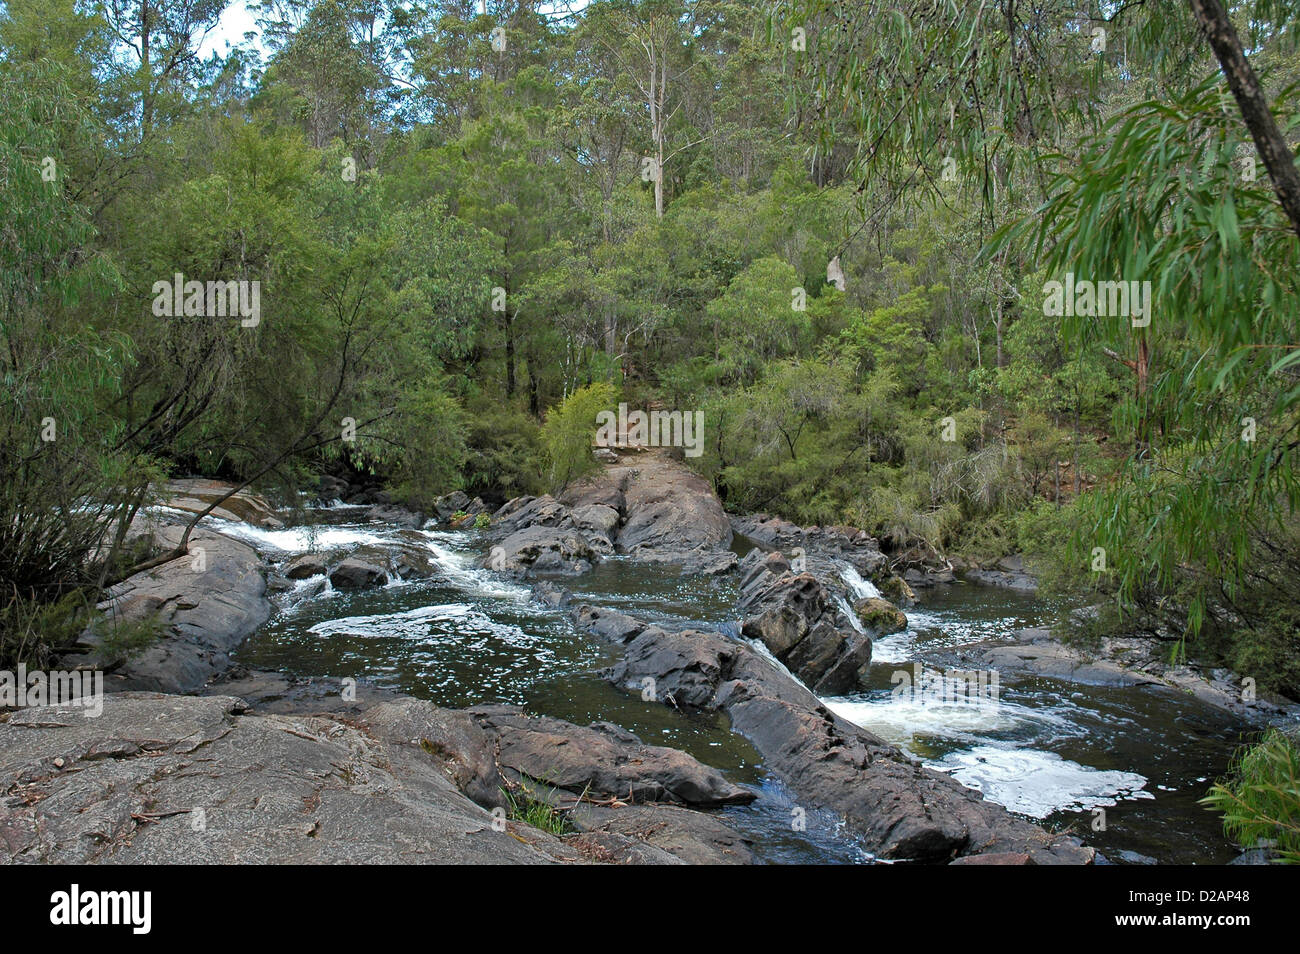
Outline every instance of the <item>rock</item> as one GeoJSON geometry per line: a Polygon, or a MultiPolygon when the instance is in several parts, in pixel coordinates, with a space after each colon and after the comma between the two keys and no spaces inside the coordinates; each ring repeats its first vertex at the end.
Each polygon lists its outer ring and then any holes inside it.
{"type": "MultiPolygon", "coordinates": [[[[993,647],[985,650],[979,658],[983,668],[1009,673],[1022,673],[1089,685],[1123,687],[1146,684],[1160,684],[1160,680],[1139,672],[1134,672],[1108,660],[1090,658],[1081,652],[1051,640],[1023,644],[993,647]]],[[[978,651],[979,647],[972,647],[972,651],[978,651]]]]}
{"type": "MultiPolygon", "coordinates": [[[[271,610],[262,560],[250,546],[218,533],[196,528],[190,539],[189,554],[131,577],[108,590],[108,599],[100,604],[101,622],[82,634],[75,653],[64,656],[62,666],[112,670],[104,683],[109,690],[132,689],[175,692],[194,691],[230,665],[230,653],[269,617],[271,610]],[[103,636],[115,619],[127,621],[157,618],[161,637],[129,660],[103,647],[103,636]]],[[[154,531],[162,545],[174,548],[181,538],[181,526],[161,526],[154,531]]]]}
{"type": "Polygon", "coordinates": [[[778,517],[763,513],[746,516],[732,516],[731,521],[734,531],[767,548],[788,551],[804,545],[806,541],[806,532],[802,527],[778,517]]]}
{"type": "Polygon", "coordinates": [[[1027,593],[1037,592],[1038,582],[1033,576],[1022,571],[1013,572],[1004,570],[976,569],[970,569],[965,572],[964,577],[967,581],[982,585],[999,587],[1027,593]]]}
{"type": "Polygon", "coordinates": [[[586,572],[600,559],[582,534],[574,530],[559,529],[544,525],[537,525],[518,530],[502,540],[484,562],[484,566],[524,576],[534,573],[579,574],[586,572]]]}
{"type": "Polygon", "coordinates": [[[537,527],[564,529],[572,528],[574,524],[572,512],[568,507],[549,495],[541,497],[526,496],[510,500],[493,514],[491,520],[491,539],[502,540],[521,531],[537,527]]]}
{"type": "Polygon", "coordinates": [[[366,514],[366,520],[418,531],[424,524],[425,519],[423,514],[415,512],[403,507],[386,504],[371,507],[366,514]]]}
{"type": "Polygon", "coordinates": [[[916,595],[912,588],[902,577],[896,574],[891,573],[878,577],[878,588],[884,597],[899,606],[914,606],[916,602],[916,595]]]}
{"type": "Polygon", "coordinates": [[[430,579],[440,575],[441,569],[435,560],[425,538],[419,534],[404,531],[395,546],[367,548],[364,555],[368,556],[372,552],[386,556],[389,571],[403,580],[430,579]]]}
{"type": "Polygon", "coordinates": [[[908,625],[907,617],[900,609],[885,599],[876,597],[870,597],[857,601],[853,607],[860,621],[866,629],[879,635],[886,635],[905,631],[908,625]]]}
{"type": "Polygon", "coordinates": [[[650,452],[639,457],[636,466],[611,466],[565,489],[561,496],[521,497],[507,502],[492,515],[490,539],[503,550],[495,566],[520,576],[535,572],[584,573],[602,556],[620,552],[642,562],[672,563],[689,574],[718,574],[735,567],[738,558],[728,549],[732,536],[730,524],[709,483],[664,452],[650,452]]]}
{"type": "Polygon", "coordinates": [[[382,703],[365,712],[361,720],[373,735],[417,746],[442,763],[457,788],[478,805],[488,808],[507,806],[494,753],[494,740],[469,713],[439,708],[421,700],[403,698],[382,703]]]}
{"type": "Polygon", "coordinates": [[[985,865],[1008,866],[1025,866],[1034,864],[1032,859],[1027,853],[1011,852],[997,852],[962,856],[949,863],[953,865],[985,865]]]}
{"type": "Polygon", "coordinates": [[[1278,855],[1274,850],[1266,848],[1254,848],[1245,851],[1231,860],[1226,864],[1237,866],[1260,866],[1273,864],[1278,855]]]}
{"type": "Polygon", "coordinates": [[[533,585],[531,593],[532,599],[552,608],[560,608],[565,606],[573,599],[573,594],[569,589],[560,587],[548,581],[539,581],[533,585]]]}
{"type": "Polygon", "coordinates": [[[304,579],[319,575],[325,575],[328,571],[329,555],[323,553],[309,552],[292,557],[281,566],[280,570],[287,579],[294,580],[304,579]]]}
{"type": "Polygon", "coordinates": [[[692,630],[673,632],[649,625],[626,646],[623,659],[605,674],[612,682],[639,692],[646,679],[653,680],[658,700],[674,706],[727,713],[735,730],[748,737],[762,755],[765,766],[783,779],[808,804],[838,812],[863,836],[865,848],[884,858],[943,861],[965,854],[1013,852],[1027,854],[1038,864],[1091,863],[1093,852],[1068,835],[1050,835],[941,773],[924,768],[878,738],[828,711],[818,698],[747,645],[718,634],[692,630]]]}
{"type": "Polygon", "coordinates": [[[470,503],[470,498],[463,492],[458,490],[446,495],[436,498],[432,504],[439,520],[448,521],[456,512],[465,512],[470,503]]]}
{"type": "Polygon", "coordinates": [[[868,686],[871,640],[854,627],[853,623],[824,585],[809,573],[793,574],[784,558],[778,554],[765,555],[753,550],[740,565],[743,573],[739,606],[743,636],[761,641],[775,656],[819,695],[840,695],[868,686]]]}
{"type": "Polygon", "coordinates": [[[618,510],[603,504],[591,504],[572,510],[573,524],[583,532],[593,549],[605,556],[614,553],[613,540],[617,533],[620,517],[618,510]]]}
{"type": "MultiPolygon", "coordinates": [[[[198,478],[189,478],[167,481],[162,488],[166,506],[195,514],[203,511],[210,505],[224,496],[236,485],[221,481],[198,478]]],[[[285,526],[269,503],[261,496],[244,488],[225,500],[211,512],[210,516],[228,520],[243,522],[266,528],[277,529],[285,526]]]]}
{"type": "Polygon", "coordinates": [[[607,609],[584,604],[578,607],[573,615],[576,622],[585,629],[609,641],[622,644],[628,642],[644,630],[645,623],[628,615],[607,609]]]}
{"type": "Polygon", "coordinates": [[[570,822],[584,832],[614,833],[642,844],[650,845],[688,864],[752,864],[754,859],[748,841],[713,815],[672,805],[628,805],[616,808],[583,803],[575,806],[570,815],[570,822]]]}
{"type": "Polygon", "coordinates": [[[662,559],[665,554],[682,553],[725,548],[730,545],[732,533],[729,521],[708,481],[679,465],[668,466],[671,462],[651,458],[643,462],[635,479],[629,482],[626,492],[626,517],[617,540],[619,551],[633,556],[653,554],[662,559]]]}
{"type": "Polygon", "coordinates": [[[0,856],[8,862],[165,864],[494,863],[532,864],[576,859],[573,850],[547,834],[512,822],[509,831],[495,831],[491,815],[459,791],[451,776],[471,728],[457,723],[446,727],[411,710],[382,710],[372,723],[352,726],[336,718],[245,714],[242,702],[229,696],[189,697],[119,692],[106,698],[102,717],[87,720],[74,710],[55,707],[17,711],[0,721],[0,783],[6,792],[23,794],[0,810],[0,856]],[[436,743],[454,754],[449,762],[419,743],[394,739],[405,731],[412,739],[445,730],[436,743]],[[67,768],[56,769],[52,758],[64,758],[67,768]]]}
{"type": "Polygon", "coordinates": [[[560,499],[577,513],[593,506],[603,506],[620,514],[621,522],[613,542],[617,551],[642,561],[680,563],[684,560],[698,560],[702,555],[728,550],[732,537],[731,526],[721,504],[708,481],[665,453],[649,452],[638,456],[634,465],[612,466],[566,490],[560,499]]]}
{"type": "Polygon", "coordinates": [[[346,480],[330,475],[322,475],[317,478],[317,497],[320,502],[327,505],[340,500],[348,494],[349,486],[346,480]]]}
{"type": "Polygon", "coordinates": [[[718,771],[677,750],[645,744],[634,735],[609,723],[594,723],[585,729],[554,718],[525,716],[518,708],[503,706],[481,706],[468,710],[497,740],[497,763],[528,777],[565,790],[598,799],[616,798],[628,802],[669,802],[698,807],[715,807],[753,802],[756,793],[728,782],[718,771]]]}
{"type": "Polygon", "coordinates": [[[387,568],[375,559],[369,559],[365,556],[352,555],[342,560],[330,573],[330,582],[336,589],[351,590],[369,588],[386,585],[389,581],[389,574],[387,568]]]}

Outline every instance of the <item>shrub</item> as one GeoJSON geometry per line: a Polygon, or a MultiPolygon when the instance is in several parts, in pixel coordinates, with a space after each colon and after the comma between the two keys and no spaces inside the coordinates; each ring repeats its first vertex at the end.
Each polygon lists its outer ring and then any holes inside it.
{"type": "Polygon", "coordinates": [[[616,397],[615,389],[608,382],[596,382],[575,392],[549,411],[541,431],[541,437],[549,467],[551,489],[558,490],[595,469],[597,463],[591,452],[592,440],[597,427],[596,414],[612,407],[616,397]]]}
{"type": "Polygon", "coordinates": [[[1227,778],[1215,785],[1201,803],[1211,809],[1222,813],[1225,833],[1244,848],[1254,848],[1262,842],[1276,851],[1278,861],[1285,863],[1300,863],[1300,749],[1293,738],[1278,730],[1273,730],[1256,745],[1243,750],[1234,763],[1227,778]]]}

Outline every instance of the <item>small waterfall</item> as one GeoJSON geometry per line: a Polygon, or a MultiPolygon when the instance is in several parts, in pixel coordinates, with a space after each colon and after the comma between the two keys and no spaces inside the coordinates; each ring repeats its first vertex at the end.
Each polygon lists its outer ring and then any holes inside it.
{"type": "Polygon", "coordinates": [[[863,578],[852,565],[845,563],[840,565],[840,574],[843,581],[849,588],[849,593],[854,601],[868,598],[877,598],[881,596],[879,589],[870,581],[863,578]]]}

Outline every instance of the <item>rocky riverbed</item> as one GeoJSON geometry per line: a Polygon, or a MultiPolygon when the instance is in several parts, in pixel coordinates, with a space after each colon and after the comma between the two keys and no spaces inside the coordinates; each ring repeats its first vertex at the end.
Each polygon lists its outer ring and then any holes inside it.
{"type": "MultiPolygon", "coordinates": [[[[824,860],[1087,864],[1096,856],[1080,833],[1044,828],[957,781],[972,776],[926,766],[912,743],[900,746],[867,727],[878,710],[880,665],[909,634],[906,607],[949,568],[896,574],[872,538],[852,528],[801,528],[768,516],[728,517],[706,483],[665,455],[633,454],[558,496],[511,500],[492,515],[481,535],[482,569],[471,569],[429,527],[480,525],[481,502],[453,495],[426,518],[379,502],[345,507],[351,529],[291,526],[253,494],[234,498],[192,537],[191,554],[119,584],[100,609],[117,619],[158,618],[163,637],[138,657],[114,656],[93,631],[66,663],[110,669],[103,719],[91,720],[58,708],[24,710],[0,716],[6,857],[14,861],[388,861],[730,863],[780,859],[772,834],[812,816],[834,833],[796,856],[824,860]],[[424,595],[461,592],[471,582],[572,627],[572,653],[610,689],[588,706],[566,689],[546,695],[546,711],[511,702],[510,679],[547,677],[557,647],[521,628],[514,645],[498,646],[502,622],[488,617],[448,641],[448,654],[399,679],[353,679],[330,652],[365,643],[367,658],[410,651],[375,639],[479,611],[424,595]],[[326,655],[296,675],[241,664],[250,634],[267,632],[266,620],[320,600],[409,594],[412,609],[317,623],[312,652],[326,655]],[[570,593],[565,581],[599,581],[626,566],[647,577],[682,580],[681,610],[663,613],[663,599],[596,602],[570,593]],[[482,692],[441,690],[448,705],[423,699],[431,678],[474,683],[482,692]],[[493,691],[464,653],[485,653],[490,671],[516,672],[493,691]],[[734,578],[732,603],[699,586],[712,578],[734,578]],[[727,740],[727,727],[747,740],[752,755],[718,755],[745,749],[727,740]],[[552,833],[524,822],[540,817],[561,819],[552,833]],[[540,816],[519,811],[520,804],[553,808],[540,816]],[[642,738],[649,728],[674,744],[642,738]]],[[[1076,656],[1037,630],[953,647],[952,663],[1022,674],[1035,666],[1051,679],[1098,677],[1107,687],[1171,681],[1169,676],[1076,656]]],[[[137,529],[173,543],[184,515],[211,502],[219,484],[176,481],[137,529]]],[[[1284,708],[1251,707],[1241,718],[1287,714],[1284,708]]]]}

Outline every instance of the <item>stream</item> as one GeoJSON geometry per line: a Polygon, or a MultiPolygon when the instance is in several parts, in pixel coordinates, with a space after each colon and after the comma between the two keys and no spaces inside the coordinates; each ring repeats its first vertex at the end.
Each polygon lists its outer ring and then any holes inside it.
{"type": "MultiPolygon", "coordinates": [[[[1094,687],[1041,678],[1002,680],[996,701],[941,704],[902,697],[894,691],[894,673],[939,659],[954,647],[1001,637],[1045,621],[1048,609],[1032,595],[961,583],[922,593],[905,632],[875,641],[870,690],[853,696],[824,700],[835,711],[1010,809],[1054,830],[1070,827],[1114,862],[1153,859],[1163,863],[1226,863],[1238,854],[1224,838],[1217,816],[1196,805],[1243,739],[1240,723],[1188,696],[1164,689],[1094,687]]],[[[436,580],[394,583],[371,591],[335,592],[317,576],[281,598],[281,609],[237,651],[239,663],[306,676],[353,677],[453,708],[500,701],[580,724],[613,721],[651,743],[680,748],[758,793],[753,804],[724,809],[726,822],[752,840],[756,859],[770,863],[866,863],[873,860],[834,813],[808,812],[805,831],[790,830],[794,797],[722,715],[687,715],[609,685],[598,673],[616,660],[618,649],[576,628],[565,611],[532,602],[529,587],[477,567],[487,543],[476,531],[420,531],[444,573],[436,580]]],[[[582,577],[557,579],[576,599],[676,627],[689,625],[735,633],[736,578],[680,575],[675,569],[612,557],[582,577]]],[[[221,529],[273,554],[389,540],[400,531],[383,525],[350,523],[348,507],[318,511],[325,525],[277,530],[227,523],[221,529]]],[[[871,587],[848,573],[847,587],[871,587]]]]}

